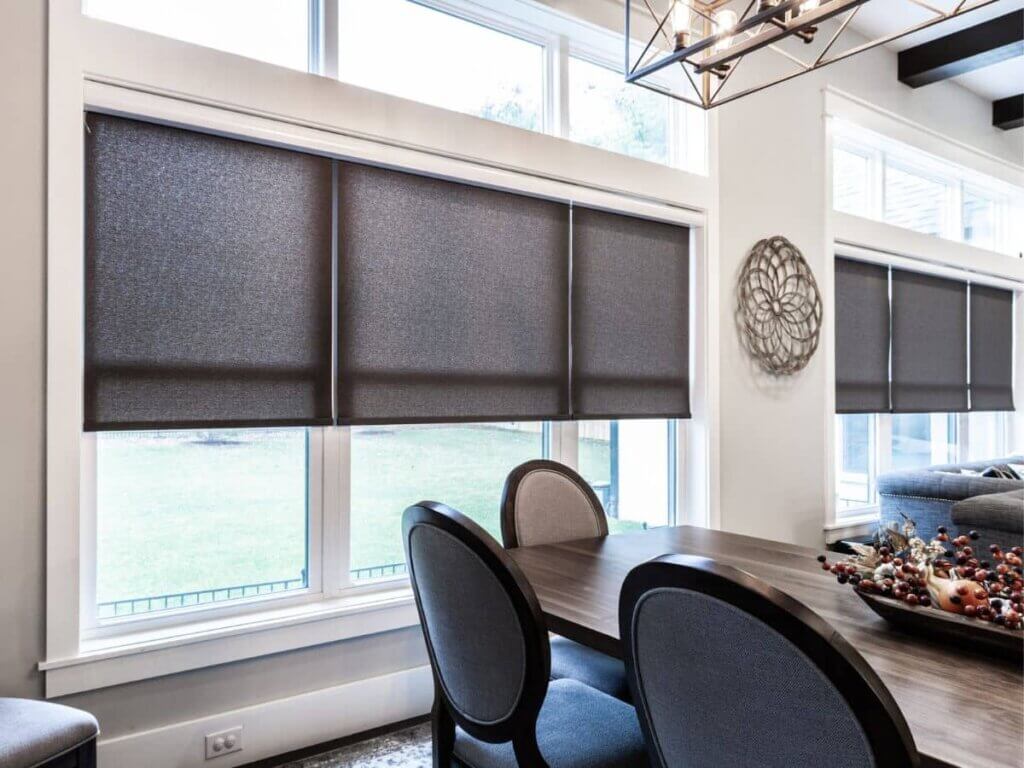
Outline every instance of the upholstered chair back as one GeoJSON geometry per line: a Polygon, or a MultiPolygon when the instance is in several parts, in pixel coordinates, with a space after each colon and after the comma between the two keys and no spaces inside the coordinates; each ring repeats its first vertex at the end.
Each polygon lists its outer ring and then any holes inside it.
{"type": "Polygon", "coordinates": [[[506,480],[501,507],[501,523],[503,543],[507,548],[551,543],[608,535],[608,527],[604,509],[590,485],[577,473],[570,468],[557,462],[546,460],[533,460],[514,468],[506,480]]]}
{"type": "Polygon", "coordinates": [[[476,738],[493,743],[508,741],[520,730],[531,733],[545,695],[550,668],[550,650],[538,602],[526,579],[497,543],[474,522],[454,510],[433,502],[422,502],[407,509],[403,518],[404,539],[411,579],[439,695],[443,698],[456,722],[476,738]]]}
{"type": "Polygon", "coordinates": [[[718,768],[725,765],[772,765],[807,768],[820,765],[825,755],[831,768],[884,768],[917,765],[918,757],[905,721],[885,687],[856,651],[808,608],[747,573],[707,559],[680,555],[667,555],[635,568],[627,577],[620,596],[620,629],[626,652],[627,675],[653,765],[663,768],[718,768]]]}

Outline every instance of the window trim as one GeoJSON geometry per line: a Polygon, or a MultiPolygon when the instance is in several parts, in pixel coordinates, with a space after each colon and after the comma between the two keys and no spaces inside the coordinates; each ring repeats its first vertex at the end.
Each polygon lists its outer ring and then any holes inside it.
{"type": "MultiPolygon", "coordinates": [[[[324,516],[321,559],[341,566],[321,569],[321,599],[287,606],[271,600],[239,615],[204,613],[202,622],[175,623],[91,640],[82,639],[82,536],[89,533],[78,513],[89,483],[82,471],[82,322],[84,171],[81,115],[87,109],[152,120],[526,192],[677,222],[691,227],[692,320],[692,396],[695,418],[680,434],[679,462],[686,469],[676,491],[689,522],[718,523],[713,423],[717,423],[717,303],[716,242],[703,232],[716,200],[712,179],[480,119],[367,91],[346,84],[84,17],[72,3],[50,0],[47,238],[47,493],[46,656],[40,663],[50,697],[418,624],[407,584],[382,583],[346,590],[345,515],[324,516]]],[[[339,472],[324,474],[322,505],[339,509],[348,496],[350,476],[339,472]]],[[[324,459],[348,467],[345,431],[338,429],[324,439],[324,459]]],[[[560,437],[567,452],[576,442],[564,439],[576,425],[566,425],[560,437]]]]}

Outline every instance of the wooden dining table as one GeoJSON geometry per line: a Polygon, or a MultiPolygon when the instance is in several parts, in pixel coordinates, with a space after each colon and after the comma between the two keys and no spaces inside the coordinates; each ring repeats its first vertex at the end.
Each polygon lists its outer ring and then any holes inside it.
{"type": "Polygon", "coordinates": [[[924,766],[967,768],[1020,768],[1024,763],[1024,679],[1019,663],[901,633],[881,619],[846,585],[839,585],[834,576],[822,570],[815,549],[690,526],[653,529],[548,545],[526,546],[508,551],[535,590],[551,631],[614,656],[622,657],[618,626],[618,598],[623,581],[633,566],[667,553],[699,555],[735,566],[769,583],[814,610],[840,632],[868,662],[889,689],[909,725],[924,766]]]}

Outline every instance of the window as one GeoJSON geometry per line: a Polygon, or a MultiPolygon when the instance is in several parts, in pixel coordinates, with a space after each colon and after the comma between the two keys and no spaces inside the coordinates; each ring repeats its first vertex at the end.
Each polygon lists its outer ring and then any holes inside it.
{"type": "Polygon", "coordinates": [[[576,57],[569,57],[569,109],[570,137],[573,141],[654,162],[668,164],[670,152],[671,113],[669,97],[624,82],[620,73],[576,57]]]}
{"type": "Polygon", "coordinates": [[[835,210],[861,216],[869,216],[871,209],[869,176],[871,165],[869,156],[844,148],[837,147],[834,152],[833,161],[833,205],[835,210]]]}
{"type": "Polygon", "coordinates": [[[997,211],[997,203],[992,199],[965,186],[963,196],[963,241],[981,248],[992,249],[996,248],[995,223],[997,211]]]}
{"type": "Polygon", "coordinates": [[[865,514],[878,504],[876,481],[878,474],[944,464],[1004,457],[1009,451],[1008,433],[1009,414],[1001,412],[974,412],[958,414],[843,414],[835,416],[836,456],[836,499],[837,519],[865,514]]]}
{"type": "Polygon", "coordinates": [[[350,566],[353,580],[387,577],[405,572],[405,557],[401,535],[401,519],[406,506],[421,500],[431,500],[445,503],[472,518],[500,541],[500,498],[506,476],[512,468],[525,461],[543,457],[544,429],[541,423],[505,423],[501,424],[454,424],[415,426],[355,427],[351,429],[351,505],[350,566]]]}
{"type": "Polygon", "coordinates": [[[93,17],[142,30],[295,69],[306,70],[309,64],[309,3],[302,0],[143,0],[83,0],[83,11],[93,17]]]}
{"type": "Polygon", "coordinates": [[[96,454],[96,619],[101,620],[197,606],[301,589],[308,587],[308,437],[306,429],[277,429],[98,433],[95,438],[96,454]]]}
{"type": "Polygon", "coordinates": [[[887,164],[885,168],[884,207],[884,222],[926,234],[941,236],[944,232],[946,217],[946,186],[942,183],[894,164],[887,164]]]}
{"type": "Polygon", "coordinates": [[[677,470],[676,461],[677,421],[663,420],[637,420],[583,421],[578,424],[578,449],[580,473],[591,485],[602,502],[609,519],[609,529],[613,533],[671,524],[674,519],[677,470]]]}
{"type": "Polygon", "coordinates": [[[523,0],[184,0],[81,0],[84,13],[99,19],[291,68],[335,76],[354,85],[530,130],[560,135],[573,141],[702,174],[707,173],[705,112],[641,87],[625,84],[620,73],[621,36],[523,0]],[[337,22],[326,28],[321,19],[337,4],[337,22]],[[564,54],[579,47],[587,52],[587,59],[564,54]],[[567,78],[570,87],[561,90],[559,84],[567,78]]]}
{"type": "Polygon", "coordinates": [[[368,88],[532,130],[544,129],[544,47],[408,0],[341,0],[339,28],[339,78],[368,88]],[[387,43],[387,55],[381,55],[382,41],[387,43]],[[386,42],[381,36],[386,29],[386,42]]]}
{"type": "Polygon", "coordinates": [[[1022,234],[1020,222],[1024,216],[1024,189],[953,164],[839,119],[833,123],[832,173],[833,210],[874,219],[922,233],[962,242],[984,249],[1015,255],[1019,253],[1022,234]]]}

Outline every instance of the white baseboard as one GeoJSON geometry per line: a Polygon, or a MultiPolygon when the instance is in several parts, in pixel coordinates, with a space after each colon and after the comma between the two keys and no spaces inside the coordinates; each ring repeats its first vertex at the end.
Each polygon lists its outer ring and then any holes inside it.
{"type": "Polygon", "coordinates": [[[98,768],[130,768],[135,765],[150,768],[231,768],[426,714],[432,705],[433,681],[429,666],[423,666],[369,679],[315,691],[138,733],[102,740],[98,744],[98,768]],[[243,728],[241,751],[205,760],[205,735],[238,726],[243,728]]]}

